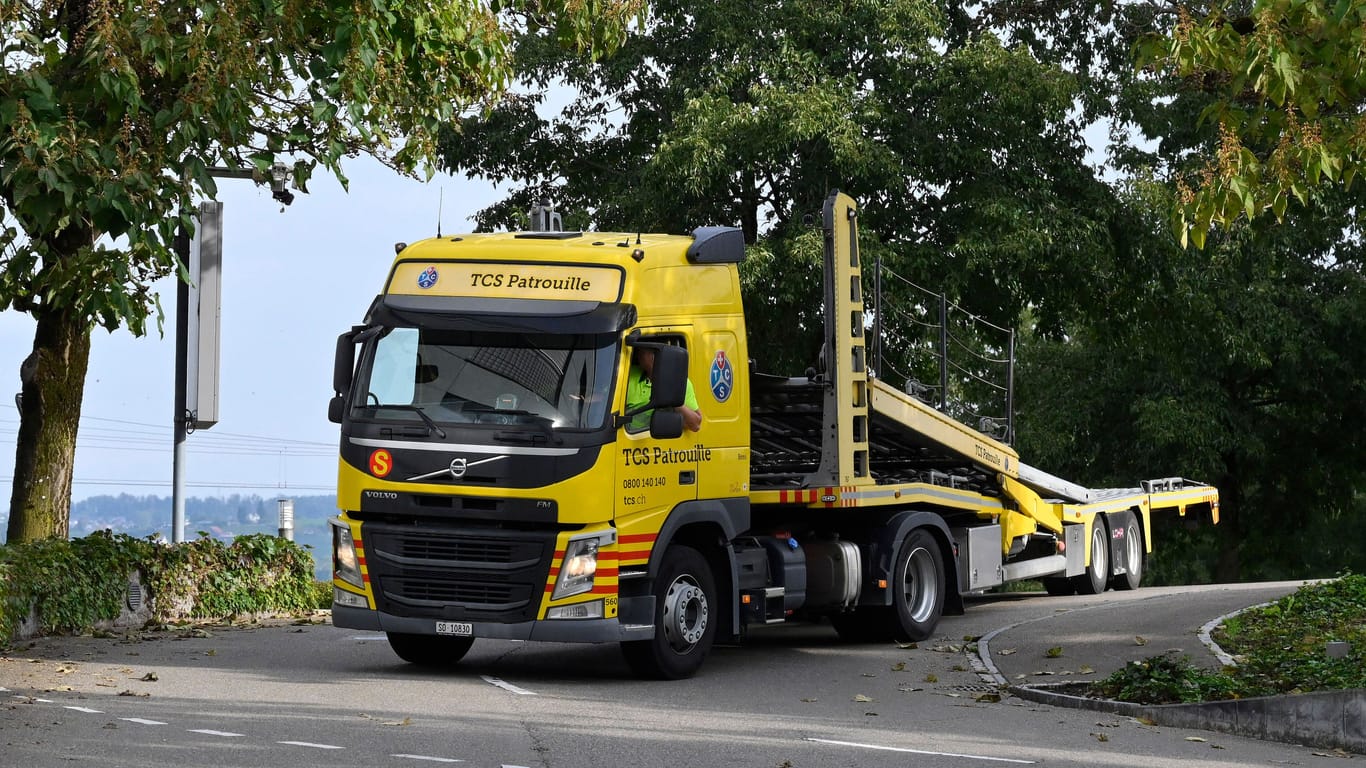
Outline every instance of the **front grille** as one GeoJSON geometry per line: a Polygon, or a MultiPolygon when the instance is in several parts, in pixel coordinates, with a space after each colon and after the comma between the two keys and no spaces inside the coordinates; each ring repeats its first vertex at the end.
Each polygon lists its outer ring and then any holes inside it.
{"type": "Polygon", "coordinates": [[[429,526],[403,526],[363,523],[362,534],[370,577],[379,610],[398,616],[452,620],[516,622],[534,619],[545,587],[555,543],[555,532],[497,531],[429,526]]]}

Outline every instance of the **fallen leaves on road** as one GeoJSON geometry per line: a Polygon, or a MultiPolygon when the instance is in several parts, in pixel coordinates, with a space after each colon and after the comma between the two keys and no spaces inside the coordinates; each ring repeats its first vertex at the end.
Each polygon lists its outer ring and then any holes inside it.
{"type": "Polygon", "coordinates": [[[154,672],[149,672],[139,679],[142,681],[147,682],[155,682],[159,680],[159,676],[154,672]]]}
{"type": "Polygon", "coordinates": [[[856,702],[863,703],[870,703],[874,701],[872,698],[862,694],[859,694],[854,696],[852,700],[856,702]]]}
{"type": "Polygon", "coordinates": [[[137,692],[130,690],[124,690],[117,694],[118,696],[133,697],[138,697],[145,698],[150,697],[150,693],[142,692],[137,692]]]}
{"type": "Polygon", "coordinates": [[[1097,741],[1102,742],[1109,742],[1109,736],[1103,733],[1091,733],[1090,735],[1094,737],[1097,741]]]}
{"type": "Polygon", "coordinates": [[[1015,654],[1017,650],[1013,648],[1009,648],[998,651],[998,655],[1007,656],[1015,654]]]}
{"type": "Polygon", "coordinates": [[[1196,736],[1189,736],[1184,739],[1190,742],[1204,743],[1208,741],[1205,738],[1196,736]]]}
{"type": "Polygon", "coordinates": [[[1135,645],[1140,646],[1146,646],[1148,641],[1141,636],[1135,636],[1134,641],[1135,639],[1135,645]]]}
{"type": "Polygon", "coordinates": [[[898,672],[905,671],[906,667],[906,662],[899,662],[891,666],[891,671],[898,672]]]}
{"type": "Polygon", "coordinates": [[[1048,658],[1060,658],[1063,654],[1063,649],[1060,645],[1059,646],[1051,647],[1046,650],[1044,655],[1048,658]]]}

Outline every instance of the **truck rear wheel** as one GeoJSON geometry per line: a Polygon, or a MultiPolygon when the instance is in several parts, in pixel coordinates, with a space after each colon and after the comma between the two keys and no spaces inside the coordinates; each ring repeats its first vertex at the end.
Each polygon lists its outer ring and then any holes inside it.
{"type": "Polygon", "coordinates": [[[1124,524],[1125,548],[1125,573],[1115,577],[1111,585],[1117,590],[1130,590],[1137,589],[1141,584],[1143,569],[1144,548],[1141,530],[1131,514],[1124,524]]]}
{"type": "Polygon", "coordinates": [[[679,679],[689,677],[699,669],[712,645],[719,616],[711,615],[717,604],[714,580],[709,564],[699,551],[688,546],[671,546],[665,554],[655,584],[655,633],[653,639],[623,642],[621,648],[628,664],[638,676],[662,679],[679,679]]]}
{"type": "Polygon", "coordinates": [[[447,668],[455,666],[466,654],[472,646],[474,639],[467,637],[449,637],[395,633],[389,632],[386,637],[393,651],[404,661],[420,666],[436,668],[447,668]]]}
{"type": "Polygon", "coordinates": [[[917,641],[926,639],[932,634],[942,614],[945,599],[946,581],[942,553],[933,535],[923,528],[912,531],[902,543],[894,568],[893,601],[896,614],[895,637],[901,641],[917,641]]]}
{"type": "Polygon", "coordinates": [[[1076,576],[1074,580],[1078,593],[1090,595],[1100,594],[1105,591],[1110,577],[1110,548],[1108,527],[1103,518],[1098,515],[1092,525],[1090,552],[1090,563],[1083,574],[1076,576]]]}

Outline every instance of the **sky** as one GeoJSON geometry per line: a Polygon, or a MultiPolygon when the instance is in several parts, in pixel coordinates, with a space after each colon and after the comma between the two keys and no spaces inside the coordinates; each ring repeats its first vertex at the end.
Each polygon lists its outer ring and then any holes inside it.
{"type": "MultiPolygon", "coordinates": [[[[332,177],[317,176],[283,213],[266,188],[245,180],[219,180],[219,199],[223,204],[221,335],[219,424],[187,436],[184,466],[187,497],[258,495],[268,498],[334,493],[339,431],[326,417],[336,336],[361,320],[394,260],[394,244],[435,236],[439,214],[444,235],[473,229],[473,213],[498,199],[491,183],[439,174],[428,183],[406,178],[368,158],[356,158],[343,167],[350,181],[348,193],[332,177]]],[[[172,495],[176,286],[170,278],[155,284],[165,317],[162,333],[151,320],[147,336],[136,338],[126,331],[94,330],[78,438],[72,501],[108,494],[172,495]]],[[[19,366],[32,349],[34,324],[26,313],[0,311],[0,514],[9,508],[19,421],[14,395],[20,391],[19,366]]]]}

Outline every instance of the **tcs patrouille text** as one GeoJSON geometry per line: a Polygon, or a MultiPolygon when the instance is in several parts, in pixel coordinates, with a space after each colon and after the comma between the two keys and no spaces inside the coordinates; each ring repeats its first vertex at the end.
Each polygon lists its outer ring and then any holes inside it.
{"type": "Polygon", "coordinates": [[[515,273],[471,273],[471,287],[499,288],[504,287],[535,290],[588,291],[591,285],[590,281],[578,276],[551,278],[515,273]]]}
{"type": "Polygon", "coordinates": [[[633,448],[621,449],[624,460],[624,466],[640,466],[658,464],[695,463],[709,461],[711,457],[712,449],[700,446],[679,450],[665,449],[660,447],[646,448],[633,448]]]}

